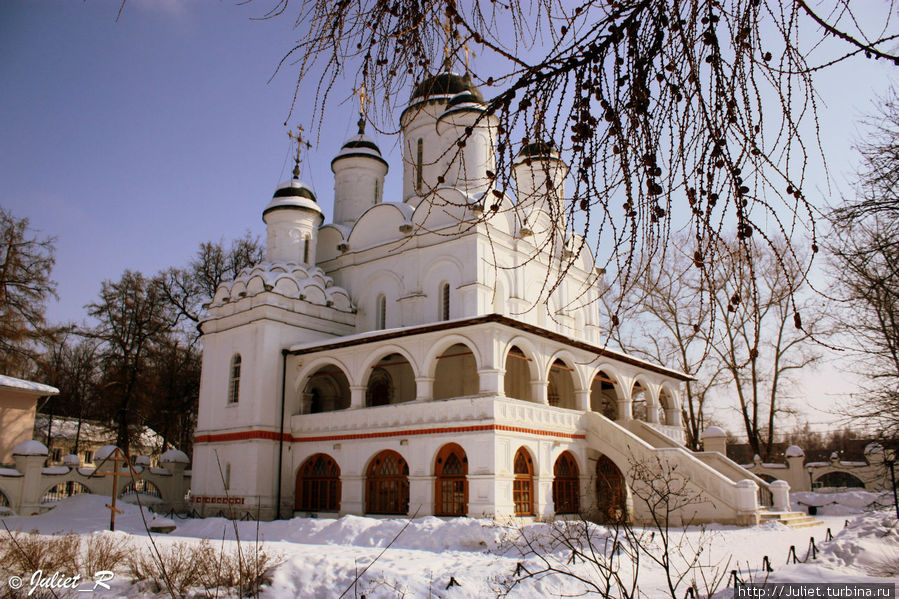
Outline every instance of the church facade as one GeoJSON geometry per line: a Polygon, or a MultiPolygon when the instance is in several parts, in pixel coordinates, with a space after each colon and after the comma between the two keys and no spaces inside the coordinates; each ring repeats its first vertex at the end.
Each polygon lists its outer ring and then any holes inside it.
{"type": "Polygon", "coordinates": [[[533,143],[522,147],[513,167],[515,194],[492,194],[495,123],[468,77],[446,72],[420,83],[401,117],[403,144],[403,197],[394,203],[382,199],[388,165],[362,125],[334,158],[334,223],[326,223],[313,191],[296,178],[280,186],[262,213],[267,231],[265,260],[219,286],[202,326],[204,351],[191,492],[198,511],[212,515],[226,504],[265,518],[343,515],[541,517],[581,514],[601,520],[649,517],[633,492],[642,464],[666,464],[685,473],[702,498],[683,508],[680,520],[754,523],[767,496],[764,482],[715,452],[694,453],[684,449],[680,405],[682,373],[603,348],[599,317],[597,275],[590,250],[577,239],[559,238],[559,209],[568,168],[550,143],[533,143]],[[571,263],[557,287],[543,283],[558,278],[562,262],[571,263]]]}

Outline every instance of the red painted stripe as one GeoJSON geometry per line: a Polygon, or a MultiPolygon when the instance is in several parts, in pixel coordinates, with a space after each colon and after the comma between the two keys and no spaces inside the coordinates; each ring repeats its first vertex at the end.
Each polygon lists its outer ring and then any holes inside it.
{"type": "MultiPolygon", "coordinates": [[[[501,431],[571,439],[584,439],[586,435],[503,425],[475,425],[471,426],[430,428],[424,429],[407,429],[407,430],[308,437],[294,437],[286,432],[283,436],[283,441],[296,443],[353,440],[422,435],[475,432],[486,431],[501,431]]],[[[251,440],[266,440],[277,441],[279,436],[275,431],[253,430],[229,433],[196,435],[194,444],[251,440]]]]}

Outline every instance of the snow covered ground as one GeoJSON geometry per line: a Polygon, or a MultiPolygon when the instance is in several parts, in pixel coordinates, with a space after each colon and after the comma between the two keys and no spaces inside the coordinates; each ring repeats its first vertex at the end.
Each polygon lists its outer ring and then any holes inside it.
{"type": "MultiPolygon", "coordinates": [[[[575,576],[596,582],[599,574],[596,565],[572,554],[572,546],[590,555],[582,535],[589,534],[601,563],[611,554],[613,529],[595,525],[534,523],[518,526],[477,519],[443,519],[428,517],[405,520],[346,516],[336,520],[299,518],[275,522],[233,522],[221,518],[177,519],[174,533],[152,535],[160,549],[201,544],[204,538],[216,547],[234,547],[237,536],[251,548],[258,539],[267,555],[276,555],[279,565],[272,570],[261,596],[265,599],[346,597],[386,598],[471,597],[543,597],[581,596],[591,588],[575,576]],[[563,571],[528,578],[548,565],[563,571]],[[559,532],[566,531],[571,544],[559,543],[559,532]]],[[[854,493],[839,511],[854,510],[855,515],[823,515],[818,527],[795,530],[775,522],[747,528],[717,525],[675,531],[670,546],[679,548],[674,562],[699,554],[702,571],[694,567],[676,587],[676,596],[681,599],[694,578],[702,595],[706,595],[703,577],[724,576],[713,597],[721,599],[733,596],[726,583],[732,569],[744,581],[764,582],[763,557],[768,556],[775,570],[766,579],[775,582],[899,582],[899,523],[890,509],[863,511],[866,503],[854,493]],[[818,558],[803,563],[786,565],[790,545],[805,560],[811,536],[815,538],[818,558]],[[828,527],[834,540],[824,541],[828,527]]],[[[61,501],[54,509],[40,516],[2,518],[9,530],[54,535],[71,531],[87,539],[97,535],[112,535],[132,545],[134,551],[150,551],[148,537],[138,506],[120,503],[116,534],[99,532],[108,529],[107,497],[83,495],[61,501]]],[[[637,563],[636,584],[641,597],[670,597],[664,569],[643,552],[637,563]]],[[[124,563],[101,597],[166,597],[166,592],[132,581],[124,563]]],[[[626,584],[633,575],[634,564],[625,548],[617,554],[622,579],[626,584]]],[[[637,529],[656,557],[661,555],[660,535],[648,529],[637,529]]],[[[31,572],[6,572],[4,576],[19,574],[23,580],[23,597],[29,586],[31,572]]],[[[8,545],[9,536],[0,524],[0,534],[8,545]]],[[[0,597],[6,592],[7,579],[2,579],[0,597]]],[[[157,516],[152,525],[166,524],[165,519],[157,516]]],[[[833,502],[836,494],[828,494],[827,502],[833,502]]],[[[806,504],[817,499],[807,495],[806,504]]]]}

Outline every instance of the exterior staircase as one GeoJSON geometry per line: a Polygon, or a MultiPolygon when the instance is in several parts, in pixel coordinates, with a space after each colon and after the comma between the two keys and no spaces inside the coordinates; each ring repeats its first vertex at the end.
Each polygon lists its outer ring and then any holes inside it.
{"type": "Polygon", "coordinates": [[[823,522],[802,512],[774,512],[763,509],[759,514],[761,523],[773,521],[778,521],[793,528],[798,529],[817,526],[823,524],[823,522]]]}

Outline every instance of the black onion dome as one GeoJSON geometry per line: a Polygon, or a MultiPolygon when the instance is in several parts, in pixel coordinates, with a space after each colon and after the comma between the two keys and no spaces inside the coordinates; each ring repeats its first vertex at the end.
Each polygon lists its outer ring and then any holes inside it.
{"type": "Polygon", "coordinates": [[[466,90],[453,96],[447,103],[447,110],[465,104],[483,104],[483,100],[478,98],[468,90],[466,90]]]}
{"type": "Polygon", "coordinates": [[[461,75],[449,72],[444,72],[425,79],[415,86],[410,101],[423,100],[433,96],[454,96],[463,92],[469,92],[477,102],[483,102],[483,95],[473,83],[469,74],[461,75]]]}
{"type": "Polygon", "coordinates": [[[536,141],[524,145],[517,155],[524,158],[550,157],[555,158],[559,158],[559,152],[554,143],[552,142],[536,141]]]}
{"type": "Polygon", "coordinates": [[[388,167],[387,163],[383,158],[379,148],[375,141],[361,132],[350,139],[342,146],[340,150],[331,162],[332,172],[334,169],[334,165],[338,160],[351,157],[363,157],[373,159],[388,167]]]}
{"type": "MultiPolygon", "coordinates": [[[[315,202],[317,201],[313,192],[306,186],[302,184],[297,185],[287,184],[279,187],[273,194],[273,199],[278,198],[284,198],[297,197],[309,199],[315,202]]],[[[298,181],[294,180],[293,183],[298,181]]]]}

